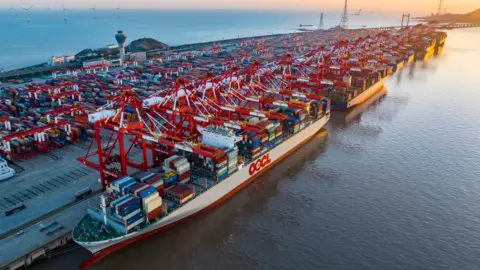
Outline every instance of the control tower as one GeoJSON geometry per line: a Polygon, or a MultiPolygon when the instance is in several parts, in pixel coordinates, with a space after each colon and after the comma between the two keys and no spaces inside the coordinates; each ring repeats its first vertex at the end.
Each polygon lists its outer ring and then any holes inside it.
{"type": "Polygon", "coordinates": [[[117,42],[119,47],[120,59],[121,62],[125,61],[125,45],[127,36],[122,32],[124,31],[119,30],[115,36],[115,38],[117,42]]]}

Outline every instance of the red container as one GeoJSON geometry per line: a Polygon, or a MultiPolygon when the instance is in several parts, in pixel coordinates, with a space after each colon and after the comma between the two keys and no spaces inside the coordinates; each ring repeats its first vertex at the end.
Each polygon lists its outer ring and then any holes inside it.
{"type": "Polygon", "coordinates": [[[140,183],[141,185],[135,188],[130,190],[131,195],[132,194],[135,194],[136,191],[142,188],[148,184],[142,183],[140,183]]]}
{"type": "Polygon", "coordinates": [[[163,205],[162,205],[157,208],[147,213],[147,217],[148,221],[151,221],[156,218],[162,215],[163,209],[163,205]]]}
{"type": "Polygon", "coordinates": [[[152,185],[154,183],[162,179],[162,176],[159,174],[157,174],[151,177],[146,180],[144,180],[144,183],[152,185]]]}
{"type": "Polygon", "coordinates": [[[186,185],[179,185],[169,190],[170,193],[181,200],[188,196],[192,195],[193,193],[193,189],[190,187],[186,185]]]}
{"type": "Polygon", "coordinates": [[[132,199],[129,199],[120,204],[115,207],[115,212],[117,212],[117,209],[121,209],[121,207],[129,203],[134,200],[134,198],[130,198],[132,199]]]}
{"type": "Polygon", "coordinates": [[[177,157],[177,158],[170,160],[168,164],[169,168],[173,170],[175,169],[174,162],[182,157],[177,157]]]}
{"type": "Polygon", "coordinates": [[[190,177],[190,171],[187,171],[183,173],[178,176],[178,178],[180,182],[189,177],[190,177]]]}
{"type": "Polygon", "coordinates": [[[224,152],[219,151],[219,156],[215,157],[213,160],[213,161],[215,164],[219,164],[223,162],[227,159],[227,157],[224,152]]]}
{"type": "Polygon", "coordinates": [[[227,156],[225,155],[223,155],[223,156],[217,159],[216,163],[219,164],[227,160],[227,156]]]}
{"type": "Polygon", "coordinates": [[[164,193],[164,185],[160,185],[162,186],[158,186],[156,189],[160,197],[163,197],[164,193]]]}
{"type": "Polygon", "coordinates": [[[134,191],[134,195],[137,197],[139,197],[139,193],[142,191],[148,189],[144,187],[146,186],[150,186],[146,184],[144,186],[139,188],[134,191]]]}

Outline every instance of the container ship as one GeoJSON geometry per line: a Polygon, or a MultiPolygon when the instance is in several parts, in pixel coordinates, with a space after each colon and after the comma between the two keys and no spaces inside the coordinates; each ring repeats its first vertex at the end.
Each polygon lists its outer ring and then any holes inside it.
{"type": "Polygon", "coordinates": [[[213,158],[209,158],[182,151],[164,160],[161,172],[153,173],[146,172],[134,178],[127,176],[115,180],[109,185],[100,205],[89,209],[87,215],[78,224],[73,231],[73,238],[75,242],[89,250],[93,255],[91,259],[83,264],[84,268],[120,248],[153,234],[165,230],[205,211],[217,205],[237,192],[250,182],[312,138],[330,119],[330,101],[325,98],[316,103],[311,103],[307,111],[283,109],[282,113],[290,115],[284,122],[270,121],[266,118],[252,117],[248,122],[265,127],[267,132],[261,136],[254,134],[243,134],[229,128],[211,125],[199,129],[204,146],[215,148],[220,154],[213,158]]]}

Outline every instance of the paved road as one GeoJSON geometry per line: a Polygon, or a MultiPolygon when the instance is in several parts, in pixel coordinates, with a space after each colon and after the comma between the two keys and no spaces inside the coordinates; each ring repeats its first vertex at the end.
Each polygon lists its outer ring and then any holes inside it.
{"type": "Polygon", "coordinates": [[[28,227],[23,229],[24,233],[20,235],[13,234],[0,240],[0,266],[4,265],[20,257],[29,252],[54,240],[59,236],[73,229],[76,224],[86,213],[87,208],[90,203],[94,203],[98,201],[98,194],[96,196],[81,202],[65,210],[65,209],[54,215],[38,222],[32,223],[28,227]],[[53,226],[47,227],[50,225],[55,222],[57,223],[53,226]],[[49,229],[40,230],[45,227],[49,229]],[[48,233],[54,231],[56,232],[52,234],[48,233]]]}

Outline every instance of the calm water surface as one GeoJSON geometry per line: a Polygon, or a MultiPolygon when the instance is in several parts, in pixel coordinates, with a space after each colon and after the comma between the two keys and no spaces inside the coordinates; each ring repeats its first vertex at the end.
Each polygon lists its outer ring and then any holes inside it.
{"type": "MultiPolygon", "coordinates": [[[[98,48],[115,42],[114,35],[118,29],[124,30],[128,37],[128,42],[142,37],[151,37],[170,45],[177,45],[231,38],[262,35],[277,33],[293,32],[301,24],[310,24],[317,25],[319,21],[319,12],[299,12],[235,11],[197,11],[173,10],[139,11],[123,10],[119,13],[114,11],[102,10],[97,11],[95,20],[93,12],[73,10],[67,12],[67,21],[64,21],[63,13],[58,10],[46,11],[37,6],[33,11],[10,13],[0,9],[0,70],[6,70],[46,62],[48,57],[55,55],[75,54],[86,48],[98,48]]],[[[362,16],[351,16],[350,27],[400,25],[401,16],[369,13],[362,16]]],[[[338,24],[340,20],[340,11],[325,13],[325,27],[329,28],[338,24]]]]}
{"type": "MultiPolygon", "coordinates": [[[[480,265],[480,79],[478,71],[480,60],[480,30],[456,30],[450,33],[444,53],[424,63],[417,63],[390,78],[387,84],[388,92],[380,93],[366,105],[346,114],[336,113],[327,127],[328,133],[321,133],[297,152],[280,163],[230,200],[209,213],[188,223],[135,244],[110,256],[91,269],[436,269],[478,269],[480,265]]],[[[32,269],[72,269],[88,257],[88,253],[80,248],[54,259],[40,263],[32,269]]]]}

